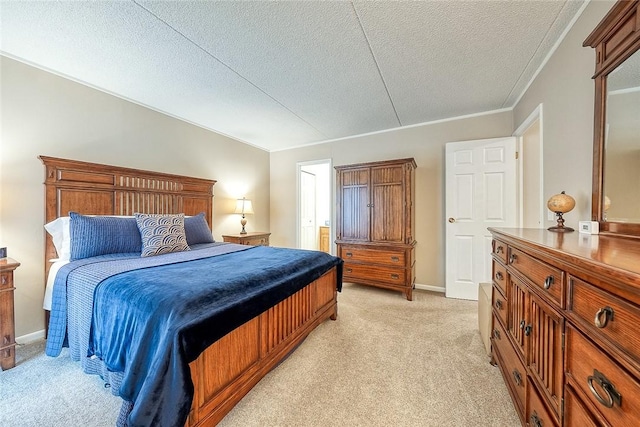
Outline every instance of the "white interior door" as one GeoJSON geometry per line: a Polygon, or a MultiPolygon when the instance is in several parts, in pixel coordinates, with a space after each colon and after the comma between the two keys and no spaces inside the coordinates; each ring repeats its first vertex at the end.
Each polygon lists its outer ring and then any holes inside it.
{"type": "Polygon", "coordinates": [[[316,176],[313,174],[301,169],[300,176],[300,244],[302,249],[317,249],[316,218],[316,176]]]}
{"type": "Polygon", "coordinates": [[[479,282],[491,282],[491,236],[486,227],[516,227],[518,219],[516,193],[517,188],[516,167],[516,137],[469,141],[446,143],[446,297],[477,300],[479,282]]]}

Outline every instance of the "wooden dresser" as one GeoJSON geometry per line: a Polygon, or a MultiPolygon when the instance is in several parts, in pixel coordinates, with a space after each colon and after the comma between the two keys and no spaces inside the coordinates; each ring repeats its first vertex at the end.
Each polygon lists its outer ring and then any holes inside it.
{"type": "Polygon", "coordinates": [[[500,368],[523,425],[536,426],[640,426],[640,239],[574,233],[558,233],[536,229],[490,229],[493,237],[493,308],[492,351],[494,360],[500,368]]]}
{"type": "Polygon", "coordinates": [[[244,245],[263,246],[269,246],[269,237],[271,233],[263,232],[248,232],[243,234],[239,234],[223,235],[223,241],[226,242],[240,244],[244,245]]]}
{"type": "Polygon", "coordinates": [[[20,266],[20,263],[10,258],[0,258],[0,369],[5,370],[15,367],[15,335],[14,302],[14,288],[15,290],[13,275],[15,269],[20,266]]]}
{"type": "Polygon", "coordinates": [[[344,260],[343,277],[345,281],[401,291],[411,301],[415,278],[414,232],[415,226],[415,174],[416,164],[413,158],[405,159],[340,166],[336,166],[337,176],[337,207],[336,214],[337,222],[336,233],[337,255],[344,260]]]}

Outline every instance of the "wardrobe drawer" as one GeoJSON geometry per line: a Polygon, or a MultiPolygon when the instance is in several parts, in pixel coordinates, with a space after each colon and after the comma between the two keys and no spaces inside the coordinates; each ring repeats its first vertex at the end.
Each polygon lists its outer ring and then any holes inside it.
{"type": "Polygon", "coordinates": [[[503,295],[506,295],[507,283],[507,271],[505,267],[499,263],[494,260],[493,263],[493,280],[495,284],[499,287],[503,295]]]}
{"type": "Polygon", "coordinates": [[[393,268],[367,264],[351,263],[345,262],[343,270],[344,279],[345,281],[361,279],[399,285],[405,285],[405,270],[401,268],[393,268]]]}
{"type": "Polygon", "coordinates": [[[568,311],[578,317],[590,333],[600,334],[610,340],[612,345],[616,346],[635,359],[640,364],[640,331],[638,327],[640,323],[640,309],[580,279],[569,275],[569,292],[568,311]]]}
{"type": "Polygon", "coordinates": [[[528,380],[526,371],[521,361],[515,352],[504,329],[500,323],[494,316],[494,327],[491,338],[493,349],[497,357],[498,364],[510,390],[517,410],[519,414],[524,414],[524,409],[526,385],[528,380]]]}
{"type": "Polygon", "coordinates": [[[345,262],[351,261],[358,262],[364,262],[392,266],[396,265],[404,268],[406,261],[404,250],[392,251],[394,250],[377,250],[358,247],[341,246],[339,256],[345,260],[345,262]]]}
{"type": "Polygon", "coordinates": [[[500,292],[497,291],[494,286],[492,294],[492,302],[493,310],[500,319],[503,325],[507,325],[508,314],[507,311],[508,306],[507,302],[500,292]]]}
{"type": "Polygon", "coordinates": [[[616,426],[640,426],[640,384],[617,364],[573,327],[569,326],[566,332],[566,372],[571,384],[585,396],[609,424],[616,426]]]}
{"type": "Polygon", "coordinates": [[[564,272],[541,261],[523,252],[511,247],[508,261],[509,265],[527,278],[546,295],[561,308],[564,308],[564,298],[565,294],[564,279],[564,272]]]}

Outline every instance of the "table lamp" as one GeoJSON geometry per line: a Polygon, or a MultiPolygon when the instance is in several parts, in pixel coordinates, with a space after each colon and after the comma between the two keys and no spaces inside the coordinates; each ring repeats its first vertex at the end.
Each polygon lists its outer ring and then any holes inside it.
{"type": "Polygon", "coordinates": [[[234,213],[238,214],[242,214],[241,224],[242,228],[240,234],[247,234],[245,228],[247,221],[244,214],[254,214],[252,207],[252,201],[245,198],[237,199],[236,207],[234,213]]]}

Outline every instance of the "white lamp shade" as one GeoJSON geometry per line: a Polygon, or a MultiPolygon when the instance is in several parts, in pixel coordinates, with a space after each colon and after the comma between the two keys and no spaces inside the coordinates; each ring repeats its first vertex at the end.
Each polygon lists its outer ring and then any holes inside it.
{"type": "Polygon", "coordinates": [[[242,199],[237,199],[237,201],[235,211],[236,214],[254,214],[251,200],[249,200],[244,198],[242,199]]]}

